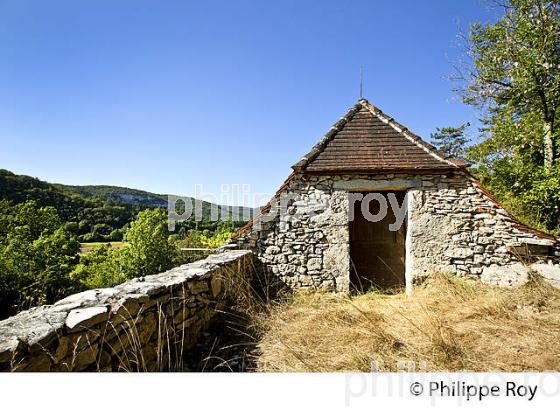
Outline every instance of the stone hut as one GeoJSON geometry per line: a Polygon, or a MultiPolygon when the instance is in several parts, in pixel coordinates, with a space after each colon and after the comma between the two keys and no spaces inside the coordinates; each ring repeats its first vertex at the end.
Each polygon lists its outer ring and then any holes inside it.
{"type": "Polygon", "coordinates": [[[452,272],[459,276],[481,278],[486,281],[502,285],[515,284],[525,280],[530,264],[545,275],[558,277],[558,267],[552,264],[558,248],[555,237],[522,224],[503,209],[469,172],[465,163],[448,158],[442,153],[364,99],[360,99],[299,162],[292,166],[293,171],[271,200],[256,217],[234,235],[233,242],[240,247],[252,250],[264,271],[292,288],[309,288],[347,292],[353,289],[361,290],[373,286],[384,288],[402,286],[411,291],[414,282],[435,270],[452,272]]]}

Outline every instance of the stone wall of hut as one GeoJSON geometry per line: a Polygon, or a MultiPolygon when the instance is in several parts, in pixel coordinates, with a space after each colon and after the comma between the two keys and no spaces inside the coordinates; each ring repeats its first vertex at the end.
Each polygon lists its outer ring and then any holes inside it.
{"type": "Polygon", "coordinates": [[[366,191],[405,190],[407,194],[406,282],[409,291],[415,281],[436,270],[454,273],[459,276],[478,278],[488,282],[504,285],[519,283],[526,279],[529,269],[535,269],[554,280],[560,278],[553,251],[556,242],[553,238],[522,226],[486,193],[472,177],[462,172],[447,174],[408,174],[313,176],[295,175],[272,202],[270,209],[254,222],[253,226],[235,239],[237,246],[252,249],[260,262],[261,270],[292,288],[310,288],[331,291],[348,291],[351,265],[349,243],[349,192],[366,191]],[[531,250],[538,249],[535,255],[531,250]]]}

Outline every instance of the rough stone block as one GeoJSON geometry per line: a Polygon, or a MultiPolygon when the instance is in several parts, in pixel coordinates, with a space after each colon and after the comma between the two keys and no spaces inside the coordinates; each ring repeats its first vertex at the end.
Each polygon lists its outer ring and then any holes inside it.
{"type": "Polygon", "coordinates": [[[322,267],[322,260],[319,258],[310,258],[307,263],[307,269],[310,271],[316,270],[320,270],[322,267]]]}
{"type": "Polygon", "coordinates": [[[547,264],[543,263],[535,263],[531,265],[531,269],[535,271],[536,273],[540,275],[546,280],[553,286],[560,289],[560,265],[547,264]]]}
{"type": "Polygon", "coordinates": [[[81,330],[102,322],[108,319],[109,315],[107,306],[99,306],[97,307],[93,307],[71,310],[66,319],[65,324],[69,332],[75,331],[79,331],[81,330]]]}
{"type": "Polygon", "coordinates": [[[222,280],[219,276],[214,276],[211,280],[210,287],[211,285],[212,296],[215,297],[219,295],[222,289],[222,280]]]}
{"type": "Polygon", "coordinates": [[[484,268],[481,275],[481,281],[485,283],[496,285],[501,287],[520,286],[528,281],[529,268],[519,263],[514,264],[502,266],[496,265],[492,265],[484,268]]]}

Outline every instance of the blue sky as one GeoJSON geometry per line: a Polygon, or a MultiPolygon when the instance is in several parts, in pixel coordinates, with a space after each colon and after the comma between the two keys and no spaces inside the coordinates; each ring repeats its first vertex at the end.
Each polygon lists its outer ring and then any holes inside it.
{"type": "Polygon", "coordinates": [[[469,22],[493,20],[494,16],[480,0],[402,1],[228,1],[0,0],[0,167],[49,181],[71,184],[106,184],[132,187],[160,193],[195,194],[195,185],[201,183],[205,192],[220,193],[222,184],[250,184],[253,192],[273,193],[290,171],[292,166],[358,98],[360,64],[364,67],[364,97],[426,139],[435,128],[476,120],[476,112],[460,103],[451,91],[452,84],[442,77],[452,72],[450,61],[456,58],[457,20],[464,28],[469,22]]]}

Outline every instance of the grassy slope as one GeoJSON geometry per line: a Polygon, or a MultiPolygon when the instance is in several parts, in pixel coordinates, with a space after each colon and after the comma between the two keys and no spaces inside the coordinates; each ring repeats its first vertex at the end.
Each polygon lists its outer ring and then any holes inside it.
{"type": "Polygon", "coordinates": [[[372,361],[377,361],[379,370],[397,371],[399,362],[414,361],[417,370],[439,371],[529,371],[560,370],[560,291],[536,279],[529,284],[517,289],[500,289],[441,275],[415,290],[413,297],[400,294],[393,296],[371,293],[351,298],[332,295],[297,295],[286,303],[274,309],[271,315],[262,320],[263,334],[258,346],[260,351],[257,366],[259,371],[370,371],[372,361]]]}

